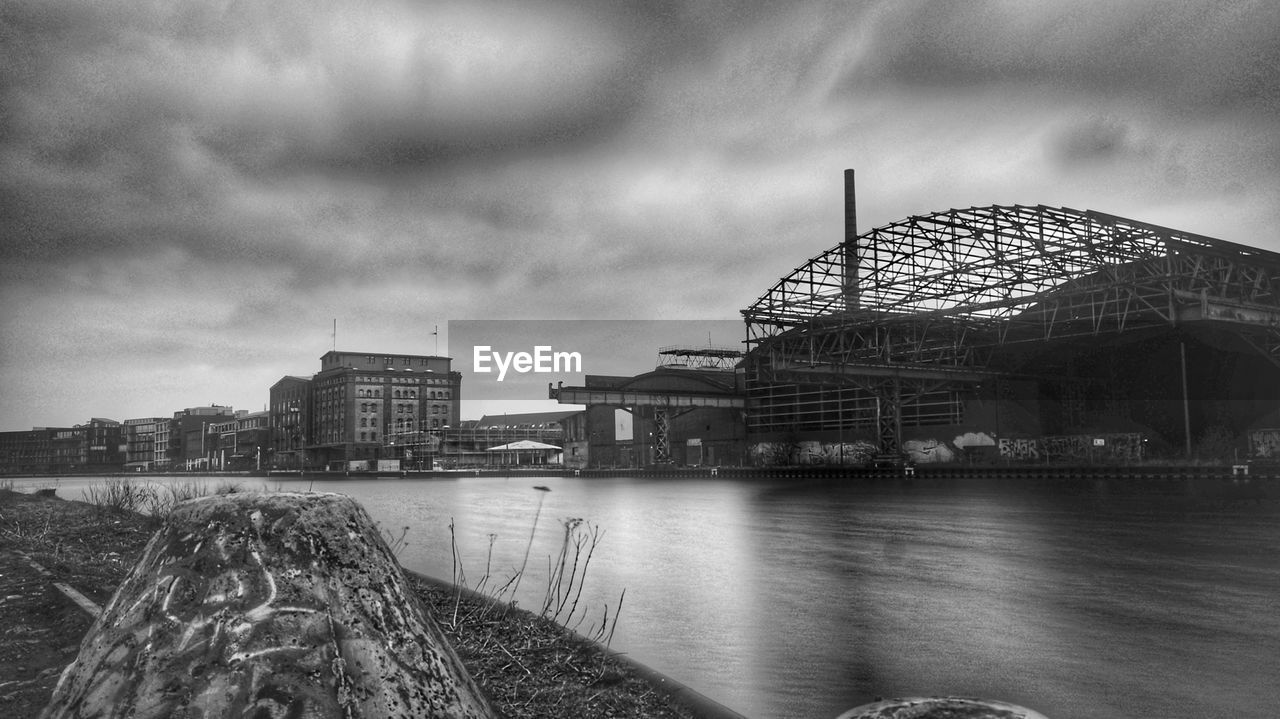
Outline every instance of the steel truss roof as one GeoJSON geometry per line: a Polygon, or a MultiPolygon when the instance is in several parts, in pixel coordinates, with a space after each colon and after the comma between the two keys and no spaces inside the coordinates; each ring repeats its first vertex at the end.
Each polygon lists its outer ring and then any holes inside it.
{"type": "Polygon", "coordinates": [[[1278,253],[1100,213],[1042,206],[986,206],[915,216],[870,231],[825,252],[782,278],[743,313],[750,343],[770,356],[771,365],[877,363],[986,367],[994,348],[1016,342],[1042,341],[1200,321],[1227,323],[1280,365],[1280,257],[1278,253]]]}

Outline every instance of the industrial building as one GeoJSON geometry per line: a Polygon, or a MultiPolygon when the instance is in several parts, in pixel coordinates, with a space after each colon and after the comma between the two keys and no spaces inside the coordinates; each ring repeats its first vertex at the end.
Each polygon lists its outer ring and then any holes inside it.
{"type": "Polygon", "coordinates": [[[846,216],[844,241],[790,271],[746,309],[746,426],[755,455],[781,455],[791,461],[864,461],[868,455],[901,456],[920,462],[996,457],[1008,460],[1136,460],[1160,455],[1185,457],[1215,442],[1244,447],[1246,434],[1280,405],[1280,255],[1274,252],[1093,211],[1039,205],[975,207],[914,216],[862,233],[857,232],[852,170],[845,173],[846,216]]]}
{"type": "MultiPolygon", "coordinates": [[[[1280,455],[1280,412],[1280,253],[1093,211],[1035,205],[973,207],[914,216],[858,233],[853,170],[845,172],[844,240],[787,273],[744,310],[745,351],[729,373],[695,386],[676,372],[659,370],[632,378],[588,377],[584,387],[550,387],[550,398],[589,406],[580,432],[591,438],[590,464],[863,464],[873,462],[1126,462],[1164,457],[1229,459],[1231,454],[1280,455]],[[629,448],[608,439],[615,412],[628,412],[638,426],[629,448]],[[692,457],[684,450],[710,431],[729,441],[718,455],[692,457]],[[711,410],[718,415],[683,432],[674,431],[680,417],[711,410]]],[[[717,353],[701,350],[699,359],[715,362],[717,353]]]]}

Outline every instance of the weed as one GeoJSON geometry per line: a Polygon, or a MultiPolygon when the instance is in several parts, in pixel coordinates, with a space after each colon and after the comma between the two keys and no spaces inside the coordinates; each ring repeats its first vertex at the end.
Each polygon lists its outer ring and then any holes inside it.
{"type": "MultiPolygon", "coordinates": [[[[51,522],[53,515],[53,507],[49,507],[45,514],[44,521],[40,522],[38,518],[34,522],[30,521],[24,526],[20,520],[15,516],[6,523],[0,523],[0,536],[8,536],[14,539],[41,541],[49,537],[51,533],[51,522]]],[[[0,520],[4,519],[4,515],[0,513],[0,520]]]]}
{"type": "Polygon", "coordinates": [[[83,490],[83,495],[86,502],[96,506],[107,512],[118,513],[139,513],[155,502],[156,491],[152,486],[136,484],[127,479],[115,477],[109,478],[101,485],[91,485],[83,490]]]}
{"type": "Polygon", "coordinates": [[[602,534],[601,528],[585,523],[580,517],[563,520],[564,531],[557,561],[552,564],[549,557],[548,578],[541,614],[567,626],[576,611],[592,556],[602,534]],[[572,562],[569,561],[570,547],[572,547],[572,562]]]}
{"type": "MultiPolygon", "coordinates": [[[[568,629],[576,629],[587,617],[585,609],[579,614],[578,609],[589,567],[595,550],[603,536],[603,530],[579,518],[562,519],[563,532],[560,548],[555,556],[548,556],[548,569],[540,615],[568,629]],[[577,623],[570,626],[577,615],[577,623]]],[[[456,630],[460,625],[473,621],[484,622],[490,613],[500,609],[503,615],[517,605],[516,592],[526,571],[545,495],[539,499],[522,564],[502,585],[492,583],[492,557],[497,534],[490,534],[484,574],[473,591],[488,597],[490,601],[459,618],[462,591],[466,586],[466,576],[457,540],[455,523],[451,517],[449,526],[452,561],[452,578],[455,589],[450,627],[456,630]]],[[[625,595],[625,588],[611,617],[607,603],[599,624],[592,624],[586,636],[594,642],[611,642],[625,595]]]]}
{"type": "Polygon", "coordinates": [[[153,488],[147,513],[156,518],[162,519],[167,518],[177,505],[188,500],[208,495],[208,489],[201,483],[194,481],[184,481],[182,482],[165,483],[153,488]]]}
{"type": "Polygon", "coordinates": [[[389,548],[394,556],[398,556],[409,543],[406,539],[407,533],[411,527],[404,525],[398,535],[390,529],[380,527],[380,531],[389,548]]]}
{"type": "Polygon", "coordinates": [[[511,591],[514,598],[514,596],[519,587],[520,579],[523,575],[527,567],[528,559],[537,527],[541,511],[546,494],[550,490],[539,489],[539,500],[532,526],[523,561],[520,569],[515,578],[515,584],[511,591]]]}

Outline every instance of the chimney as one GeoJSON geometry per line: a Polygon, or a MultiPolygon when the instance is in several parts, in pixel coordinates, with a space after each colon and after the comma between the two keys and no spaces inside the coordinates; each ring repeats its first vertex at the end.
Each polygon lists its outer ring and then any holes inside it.
{"type": "Polygon", "coordinates": [[[843,267],[842,294],[846,311],[856,310],[859,305],[858,272],[857,219],[855,189],[855,173],[853,169],[845,169],[844,174],[845,230],[842,245],[843,267]]]}

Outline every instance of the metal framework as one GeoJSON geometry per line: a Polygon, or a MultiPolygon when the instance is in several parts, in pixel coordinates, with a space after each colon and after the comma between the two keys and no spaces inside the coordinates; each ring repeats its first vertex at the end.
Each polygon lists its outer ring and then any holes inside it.
{"type": "Polygon", "coordinates": [[[682,345],[672,345],[659,348],[657,365],[667,367],[685,367],[700,369],[733,370],[745,355],[742,349],[708,346],[702,347],[682,345]]]}
{"type": "Polygon", "coordinates": [[[956,416],[960,389],[999,376],[1004,350],[1017,345],[1198,323],[1227,327],[1280,367],[1280,254],[1097,212],[1042,206],[989,206],[914,216],[857,236],[816,257],[785,276],[742,313],[747,324],[749,421],[758,429],[781,429],[799,412],[827,413],[825,408],[784,407],[778,400],[814,385],[842,387],[834,423],[824,421],[822,426],[860,426],[875,421],[885,450],[894,452],[901,422],[942,423],[956,416]]]}

